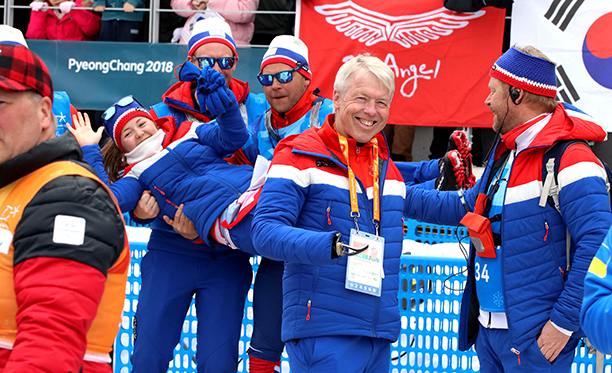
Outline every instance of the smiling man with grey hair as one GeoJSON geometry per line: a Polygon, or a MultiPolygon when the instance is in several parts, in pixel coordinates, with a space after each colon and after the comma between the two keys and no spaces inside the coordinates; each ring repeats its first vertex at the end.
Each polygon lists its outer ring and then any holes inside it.
{"type": "Polygon", "coordinates": [[[390,344],[398,338],[400,331],[400,319],[397,297],[402,239],[402,207],[405,194],[405,185],[399,171],[390,159],[387,144],[381,132],[387,122],[394,86],[393,72],[380,59],[366,55],[360,55],[345,63],[337,73],[333,98],[335,114],[330,114],[321,128],[311,128],[299,135],[287,138],[278,144],[259,202],[252,230],[253,243],[264,256],[285,262],[282,339],[286,344],[293,373],[314,371],[389,372],[390,344]],[[378,260],[373,260],[364,251],[369,247],[378,249],[378,260]]]}

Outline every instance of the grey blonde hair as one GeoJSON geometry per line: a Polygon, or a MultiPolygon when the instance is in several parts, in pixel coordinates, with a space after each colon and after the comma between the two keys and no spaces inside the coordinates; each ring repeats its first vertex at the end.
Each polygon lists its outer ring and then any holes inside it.
{"type": "Polygon", "coordinates": [[[395,76],[392,70],[382,61],[380,59],[369,54],[361,54],[352,58],[341,66],[337,73],[334,84],[334,90],[341,96],[345,96],[344,95],[348,89],[350,78],[357,72],[362,71],[366,71],[371,73],[377,77],[381,84],[383,86],[389,90],[389,99],[392,100],[395,88],[395,76]]]}

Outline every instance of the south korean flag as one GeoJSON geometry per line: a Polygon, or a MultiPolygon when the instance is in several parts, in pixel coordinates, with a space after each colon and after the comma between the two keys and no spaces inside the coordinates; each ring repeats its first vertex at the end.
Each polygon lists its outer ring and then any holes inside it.
{"type": "Polygon", "coordinates": [[[531,45],[539,49],[557,64],[557,84],[558,92],[557,99],[570,103],[594,117],[608,132],[612,132],[612,1],[608,0],[514,0],[511,27],[511,45],[517,44],[519,46],[531,45]]]}

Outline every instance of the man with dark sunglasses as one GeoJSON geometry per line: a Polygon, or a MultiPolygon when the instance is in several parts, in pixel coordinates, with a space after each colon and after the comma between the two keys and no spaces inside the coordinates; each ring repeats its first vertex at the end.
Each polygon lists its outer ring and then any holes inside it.
{"type": "MultiPolygon", "coordinates": [[[[242,116],[246,124],[250,123],[262,114],[269,107],[263,99],[256,99],[254,94],[250,93],[248,84],[232,77],[239,59],[236,48],[236,44],[232,36],[230,26],[220,18],[213,17],[196,22],[191,37],[188,43],[188,52],[187,61],[202,69],[207,66],[212,68],[222,74],[226,81],[228,87],[234,94],[239,104],[242,116]]],[[[205,105],[198,102],[197,93],[198,86],[196,80],[180,81],[174,84],[162,97],[163,102],[153,106],[151,113],[153,117],[161,117],[171,115],[175,118],[175,122],[179,124],[186,120],[195,120],[207,122],[212,119],[206,110],[205,105]]]]}
{"type": "MultiPolygon", "coordinates": [[[[134,352],[132,356],[133,372],[166,372],[176,341],[171,337],[179,332],[187,309],[192,298],[191,290],[196,298],[195,308],[198,315],[198,347],[197,362],[199,371],[224,372],[236,371],[238,362],[238,344],[245,298],[251,284],[252,272],[248,254],[235,250],[222,251],[219,246],[207,243],[206,237],[200,238],[191,223],[192,232],[187,232],[177,226],[181,220],[175,216],[170,226],[158,218],[151,224],[152,232],[148,247],[148,253],[142,263],[143,273],[148,272],[154,275],[143,277],[139,298],[139,305],[134,320],[134,352]],[[186,271],[185,267],[174,264],[186,262],[198,267],[200,271],[186,271]],[[163,278],[176,278],[170,285],[163,278]],[[165,277],[154,274],[163,273],[165,277]]],[[[150,114],[155,118],[173,116],[177,127],[186,120],[208,123],[215,118],[214,111],[205,99],[205,90],[213,90],[212,83],[202,77],[206,75],[218,75],[213,69],[222,74],[213,82],[217,87],[226,85],[236,98],[228,97],[220,104],[231,106],[232,115],[226,114],[223,119],[248,123],[263,113],[268,105],[262,97],[257,101],[249,91],[248,84],[233,78],[238,56],[229,25],[219,18],[209,18],[196,23],[189,41],[187,60],[178,74],[181,80],[172,86],[162,97],[163,101],[152,108],[150,114]]],[[[149,210],[136,208],[133,212],[133,217],[139,219],[156,217],[155,207],[149,210]]],[[[236,183],[235,179],[226,184],[236,183]]]]}

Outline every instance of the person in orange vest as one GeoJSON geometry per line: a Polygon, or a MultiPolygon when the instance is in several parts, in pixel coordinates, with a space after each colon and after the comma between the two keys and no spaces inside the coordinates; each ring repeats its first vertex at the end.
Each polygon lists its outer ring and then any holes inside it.
{"type": "Polygon", "coordinates": [[[41,59],[21,43],[2,40],[0,45],[0,254],[0,338],[0,369],[3,373],[33,371],[58,372],[111,372],[110,353],[121,319],[129,259],[129,253],[123,220],[113,196],[83,161],[78,143],[71,135],[55,137],[56,117],[52,114],[53,86],[49,71],[41,59]]]}

